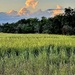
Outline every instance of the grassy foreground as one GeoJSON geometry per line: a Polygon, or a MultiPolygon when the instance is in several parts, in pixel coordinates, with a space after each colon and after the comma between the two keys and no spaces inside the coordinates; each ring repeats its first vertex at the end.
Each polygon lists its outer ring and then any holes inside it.
{"type": "Polygon", "coordinates": [[[57,35],[41,34],[6,34],[0,33],[0,75],[75,75],[75,36],[71,36],[57,35]]]}

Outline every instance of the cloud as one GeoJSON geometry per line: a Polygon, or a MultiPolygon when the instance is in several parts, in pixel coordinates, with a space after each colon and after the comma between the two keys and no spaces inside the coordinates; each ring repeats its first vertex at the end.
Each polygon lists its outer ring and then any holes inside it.
{"type": "Polygon", "coordinates": [[[52,12],[48,12],[47,10],[43,11],[40,9],[30,15],[30,17],[35,18],[33,17],[38,17],[36,18],[41,19],[41,17],[44,17],[42,16],[49,18],[50,16],[51,14],[52,16],[52,12]]]}
{"type": "Polygon", "coordinates": [[[38,2],[39,1],[33,0],[26,0],[25,5],[25,7],[24,7],[19,10],[18,15],[21,15],[19,16],[24,15],[28,16],[32,13],[27,9],[30,7],[35,8],[37,6],[38,2]]]}
{"type": "Polygon", "coordinates": [[[24,15],[29,16],[30,15],[30,11],[25,7],[23,7],[23,9],[22,7],[18,13],[18,15],[24,15]]]}
{"type": "Polygon", "coordinates": [[[38,19],[42,19],[40,18],[44,16],[48,18],[49,17],[51,17],[49,16],[53,14],[51,13],[50,13],[46,10],[47,11],[43,11],[40,9],[33,13],[32,13],[25,7],[21,9],[18,13],[18,15],[14,16],[10,15],[10,14],[15,11],[12,11],[8,12],[9,14],[2,12],[0,12],[0,23],[5,23],[10,22],[8,23],[16,22],[21,19],[22,19],[26,18],[24,19],[33,18],[37,17],[38,19]]]}
{"type": "Polygon", "coordinates": [[[24,16],[20,16],[16,15],[18,16],[13,16],[4,12],[0,12],[0,24],[4,23],[8,23],[6,22],[11,23],[16,22],[21,19],[25,18],[26,19],[28,17],[24,16]]]}
{"type": "Polygon", "coordinates": [[[25,3],[26,7],[30,7],[34,8],[38,5],[38,1],[34,0],[27,0],[25,3]]]}
{"type": "Polygon", "coordinates": [[[43,18],[43,16],[48,18],[51,17],[52,17],[61,13],[63,13],[63,10],[59,10],[63,8],[62,7],[58,5],[57,4],[57,8],[55,10],[51,10],[49,9],[44,11],[43,11],[40,9],[35,12],[32,13],[29,9],[28,11],[28,7],[26,7],[26,6],[20,9],[19,12],[12,10],[10,10],[10,11],[6,13],[2,12],[0,12],[0,23],[4,23],[9,22],[9,23],[16,22],[21,19],[26,18],[24,19],[33,18],[38,17],[36,18],[41,19],[42,16],[43,18]],[[50,10],[50,13],[49,11],[50,10]]]}
{"type": "Polygon", "coordinates": [[[9,10],[11,11],[7,12],[8,15],[15,16],[19,13],[18,12],[13,10],[9,10]]]}
{"type": "Polygon", "coordinates": [[[63,8],[59,5],[58,4],[55,10],[53,10],[53,12],[52,16],[55,16],[59,14],[63,13],[63,10],[60,10],[63,8]]]}

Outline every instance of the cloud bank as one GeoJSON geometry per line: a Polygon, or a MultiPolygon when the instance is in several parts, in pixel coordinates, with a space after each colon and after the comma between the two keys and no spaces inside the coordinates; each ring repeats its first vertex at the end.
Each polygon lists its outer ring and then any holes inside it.
{"type": "Polygon", "coordinates": [[[52,16],[52,12],[48,12],[47,10],[43,11],[40,9],[36,11],[33,13],[31,13],[28,9],[24,8],[22,8],[19,12],[15,11],[10,11],[6,13],[2,12],[0,12],[0,23],[5,23],[9,22],[10,23],[15,22],[21,19],[22,19],[26,18],[25,19],[29,18],[33,18],[37,17],[38,19],[42,19],[40,18],[44,16],[48,18],[48,16],[49,18],[51,14],[52,16]]]}
{"type": "Polygon", "coordinates": [[[34,8],[38,5],[38,1],[34,0],[26,0],[25,5],[25,6],[18,11],[12,10],[8,11],[10,12],[3,13],[5,12],[0,12],[0,23],[5,23],[9,22],[10,23],[15,22],[21,19],[22,19],[26,18],[25,19],[29,18],[33,18],[38,17],[36,18],[41,19],[42,16],[43,18],[43,16],[48,18],[51,17],[55,16],[61,13],[63,13],[62,9],[61,11],[62,7],[59,5],[58,4],[55,10],[50,10],[50,13],[49,10],[42,11],[41,9],[38,10],[32,13],[29,9],[30,6],[34,11],[34,8]]]}

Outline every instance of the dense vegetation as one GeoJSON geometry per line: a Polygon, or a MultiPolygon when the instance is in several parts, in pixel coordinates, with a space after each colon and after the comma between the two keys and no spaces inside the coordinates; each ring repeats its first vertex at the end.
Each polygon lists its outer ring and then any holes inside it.
{"type": "Polygon", "coordinates": [[[71,36],[57,35],[41,34],[6,34],[0,33],[0,75],[75,75],[75,36],[71,36]]]}
{"type": "Polygon", "coordinates": [[[9,33],[42,33],[57,34],[69,34],[67,35],[71,34],[74,35],[75,33],[75,9],[73,9],[69,7],[70,8],[65,8],[65,12],[62,14],[60,14],[54,17],[49,18],[43,17],[42,18],[41,20],[40,20],[36,18],[22,19],[15,23],[10,23],[12,24],[7,23],[0,25],[0,32],[9,33]]]}

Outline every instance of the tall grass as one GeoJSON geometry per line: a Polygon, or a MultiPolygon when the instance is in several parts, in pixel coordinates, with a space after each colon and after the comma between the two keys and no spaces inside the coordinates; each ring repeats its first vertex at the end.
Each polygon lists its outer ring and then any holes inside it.
{"type": "Polygon", "coordinates": [[[40,34],[11,34],[6,34],[0,33],[0,75],[75,75],[75,41],[74,43],[75,39],[75,36],[71,36],[57,35],[40,34]]]}

